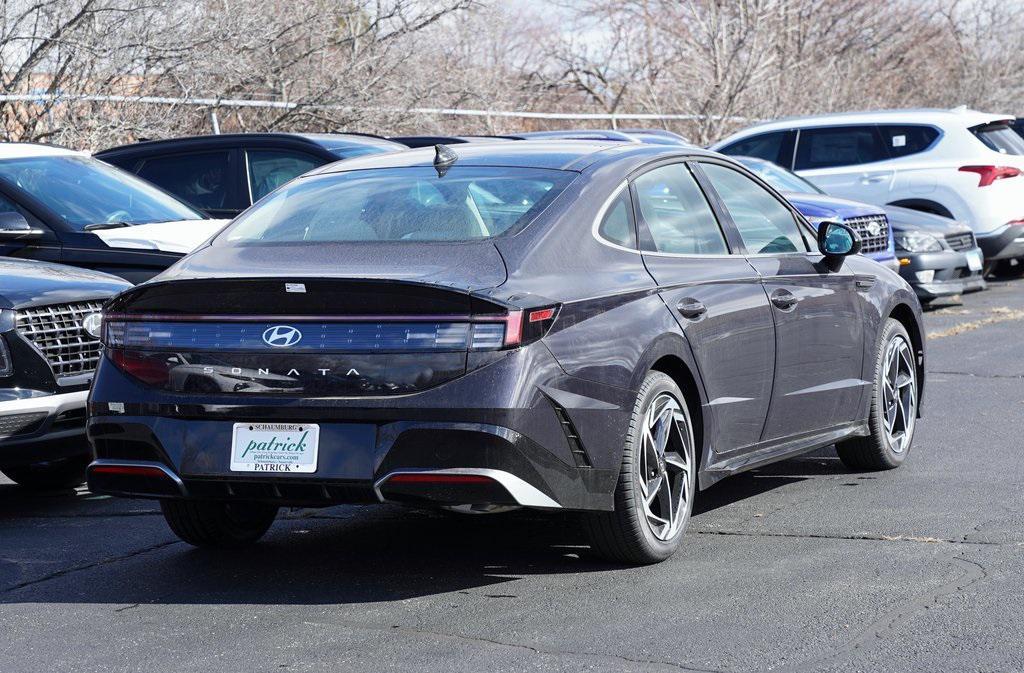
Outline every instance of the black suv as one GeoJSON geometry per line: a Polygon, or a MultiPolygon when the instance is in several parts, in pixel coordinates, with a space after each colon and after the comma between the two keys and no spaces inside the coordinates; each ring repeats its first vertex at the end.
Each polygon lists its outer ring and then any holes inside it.
{"type": "Polygon", "coordinates": [[[114,294],[129,287],[127,282],[109,275],[65,266],[27,260],[0,258],[0,470],[13,480],[26,486],[47,487],[70,486],[81,482],[88,459],[89,447],[84,437],[86,396],[100,353],[99,333],[101,304],[114,294]]]}
{"type": "Polygon", "coordinates": [[[405,150],[406,146],[375,136],[347,133],[343,134],[239,133],[148,141],[108,149],[97,153],[96,157],[146,179],[215,218],[232,218],[277,187],[310,170],[334,161],[371,154],[405,150]]]}

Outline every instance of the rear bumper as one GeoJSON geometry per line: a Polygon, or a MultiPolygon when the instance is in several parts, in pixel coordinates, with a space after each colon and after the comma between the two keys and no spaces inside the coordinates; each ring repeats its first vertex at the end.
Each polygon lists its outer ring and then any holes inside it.
{"type": "Polygon", "coordinates": [[[182,396],[144,388],[104,361],[101,365],[91,399],[88,433],[97,458],[89,470],[89,487],[97,492],[138,497],[255,500],[293,506],[324,506],[333,504],[396,501],[440,504],[501,505],[592,510],[611,508],[618,461],[632,403],[632,393],[568,377],[541,344],[513,352],[462,377],[421,393],[389,397],[280,399],[263,396],[182,396]],[[242,473],[229,470],[233,424],[258,421],[318,423],[319,449],[316,472],[309,474],[242,473]],[[577,434],[585,452],[583,459],[574,450],[563,417],[577,434]],[[112,466],[156,466],[162,474],[150,470],[117,472],[112,466]],[[459,479],[394,478],[407,475],[466,475],[459,479]]]}
{"type": "Polygon", "coordinates": [[[1017,258],[1024,258],[1024,226],[1005,226],[995,231],[985,234],[976,234],[976,239],[984,254],[986,261],[1017,258]]]}
{"type": "Polygon", "coordinates": [[[967,253],[954,251],[943,251],[932,253],[900,253],[899,258],[909,262],[900,266],[899,273],[912,286],[919,297],[924,300],[982,290],[987,287],[981,271],[972,271],[969,267],[967,253]],[[932,271],[933,278],[925,283],[917,274],[922,271],[932,271]]]}
{"type": "Polygon", "coordinates": [[[83,441],[60,442],[55,440],[72,440],[82,437],[85,431],[85,410],[88,391],[84,390],[66,393],[50,394],[40,391],[22,390],[23,396],[16,399],[0,401],[0,464],[24,464],[54,460],[74,455],[81,455],[88,452],[88,445],[83,441]]]}

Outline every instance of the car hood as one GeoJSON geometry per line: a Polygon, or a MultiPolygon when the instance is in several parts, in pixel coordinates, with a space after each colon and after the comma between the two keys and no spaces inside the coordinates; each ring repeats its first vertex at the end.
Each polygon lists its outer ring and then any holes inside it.
{"type": "Polygon", "coordinates": [[[314,278],[385,280],[397,280],[442,286],[471,291],[499,286],[505,282],[507,276],[504,262],[494,245],[488,241],[460,243],[364,242],[303,244],[243,245],[228,244],[207,246],[176,263],[154,280],[159,281],[186,279],[239,278],[314,278]]]}
{"type": "Polygon", "coordinates": [[[884,214],[884,208],[877,206],[821,194],[787,192],[783,194],[805,217],[846,219],[856,217],[861,217],[884,214]]]}
{"type": "Polygon", "coordinates": [[[125,227],[92,231],[110,247],[117,248],[149,250],[185,254],[194,250],[222,229],[230,220],[211,219],[207,220],[189,220],[143,224],[125,227]]]}
{"type": "Polygon", "coordinates": [[[885,206],[884,208],[894,231],[924,231],[939,235],[956,234],[970,232],[971,228],[962,222],[941,216],[912,209],[896,206],[885,206]]]}
{"type": "Polygon", "coordinates": [[[130,283],[114,276],[90,270],[38,261],[0,257],[0,308],[16,309],[28,306],[75,302],[109,297],[130,287],[130,283]]]}

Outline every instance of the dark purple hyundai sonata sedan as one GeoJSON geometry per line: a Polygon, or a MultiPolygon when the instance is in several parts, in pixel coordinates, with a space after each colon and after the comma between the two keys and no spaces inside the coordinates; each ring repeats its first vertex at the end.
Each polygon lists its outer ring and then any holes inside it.
{"type": "Polygon", "coordinates": [[[923,390],[924,348],[918,299],[900,276],[859,255],[858,234],[841,223],[823,223],[816,234],[797,211],[760,179],[730,159],[691,147],[568,141],[527,142],[445,146],[350,160],[323,167],[270,194],[207,244],[155,279],[123,293],[104,308],[104,355],[90,398],[89,434],[95,450],[88,481],[94,492],[160,499],[166,520],[182,539],[199,546],[240,546],[263,536],[280,507],[387,502],[488,511],[515,507],[580,511],[596,552],[621,561],[640,563],[664,560],[680,546],[697,491],[738,472],[835,443],[844,462],[857,470],[900,466],[911,448],[923,390]]]}

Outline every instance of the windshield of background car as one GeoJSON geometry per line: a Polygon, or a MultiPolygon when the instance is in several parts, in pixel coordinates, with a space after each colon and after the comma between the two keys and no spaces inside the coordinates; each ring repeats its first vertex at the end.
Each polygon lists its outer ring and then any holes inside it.
{"type": "Polygon", "coordinates": [[[768,161],[737,159],[744,165],[751,170],[777,190],[781,192],[816,194],[824,194],[824,192],[808,181],[795,174],[790,172],[779,166],[768,161]]]}
{"type": "Polygon", "coordinates": [[[83,156],[41,156],[0,161],[0,181],[35,198],[73,228],[81,230],[88,225],[114,223],[139,224],[182,220],[203,219],[203,215],[183,203],[136,177],[102,162],[83,156]]]}
{"type": "Polygon", "coordinates": [[[529,168],[453,166],[441,178],[433,167],[372,169],[324,174],[300,179],[282,188],[244,214],[219,237],[221,241],[252,243],[349,242],[364,241],[465,241],[491,238],[519,228],[527,223],[560,193],[577,174],[565,171],[529,168]]]}
{"type": "Polygon", "coordinates": [[[1009,122],[975,126],[970,129],[973,134],[990,149],[1005,154],[1024,155],[1024,139],[1013,130],[1009,122]]]}

